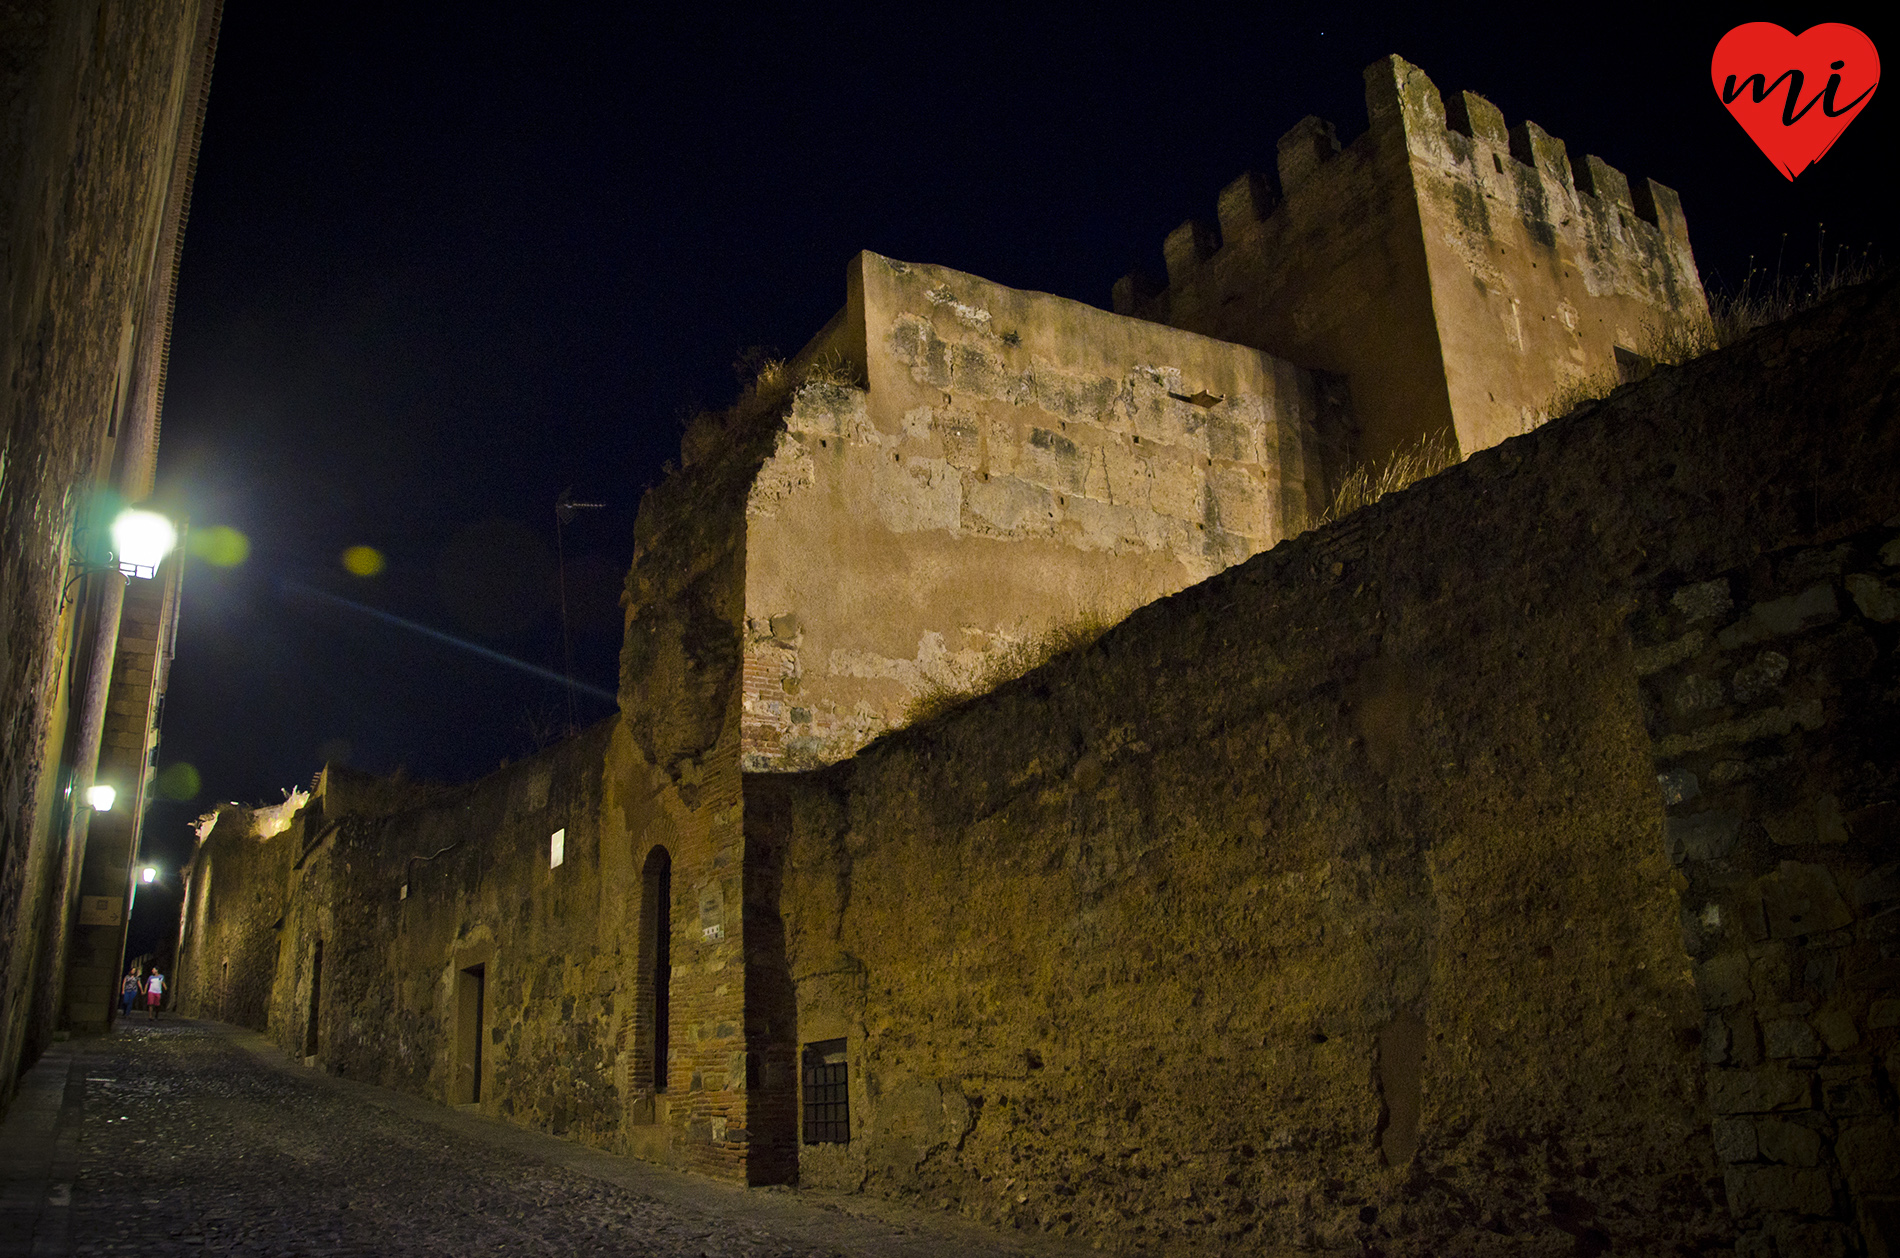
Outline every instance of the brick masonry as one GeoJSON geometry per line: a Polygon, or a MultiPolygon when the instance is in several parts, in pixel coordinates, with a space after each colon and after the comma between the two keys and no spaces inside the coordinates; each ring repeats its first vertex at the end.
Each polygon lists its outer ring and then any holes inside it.
{"type": "Polygon", "coordinates": [[[1900,1146],[1894,1088],[1900,1077],[1900,757],[1900,519],[1836,542],[1775,552],[1706,580],[1658,588],[1633,620],[1647,719],[1667,812],[1666,849],[1681,881],[1683,947],[1694,961],[1713,1134],[1729,1205],[1742,1229],[1737,1254],[1848,1255],[1863,1235],[1872,1253],[1900,1251],[1900,1146]]]}

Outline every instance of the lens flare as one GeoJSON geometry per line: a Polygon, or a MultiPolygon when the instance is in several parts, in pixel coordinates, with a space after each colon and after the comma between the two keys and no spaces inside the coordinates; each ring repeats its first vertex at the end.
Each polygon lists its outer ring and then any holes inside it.
{"type": "Polygon", "coordinates": [[[217,567],[234,567],[243,563],[249,555],[250,544],[246,535],[231,526],[219,525],[188,533],[187,550],[191,555],[217,567]]]}
{"type": "Polygon", "coordinates": [[[194,765],[184,762],[177,762],[164,767],[154,776],[153,785],[156,793],[164,799],[181,802],[188,801],[197,796],[202,786],[201,775],[194,765]]]}
{"type": "Polygon", "coordinates": [[[345,569],[354,575],[365,578],[374,576],[382,572],[386,566],[386,560],[382,553],[372,547],[365,545],[357,545],[346,549],[342,555],[342,563],[345,569]]]}

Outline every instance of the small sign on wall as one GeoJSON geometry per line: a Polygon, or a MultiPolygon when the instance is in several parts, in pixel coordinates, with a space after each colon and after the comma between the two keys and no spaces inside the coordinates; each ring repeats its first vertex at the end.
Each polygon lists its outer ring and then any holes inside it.
{"type": "Polygon", "coordinates": [[[119,924],[122,901],[119,897],[87,896],[80,899],[79,924],[83,926],[114,926],[119,924]]]}
{"type": "Polygon", "coordinates": [[[565,828],[553,832],[550,839],[550,868],[560,867],[564,862],[565,828]]]}

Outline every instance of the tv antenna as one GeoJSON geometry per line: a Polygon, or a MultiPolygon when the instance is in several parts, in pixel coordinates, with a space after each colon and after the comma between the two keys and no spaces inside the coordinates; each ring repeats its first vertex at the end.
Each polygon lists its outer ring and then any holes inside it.
{"type": "Polygon", "coordinates": [[[564,489],[557,498],[554,508],[557,525],[557,558],[564,656],[564,676],[566,680],[567,727],[570,734],[574,732],[577,726],[573,659],[565,578],[564,529],[582,511],[605,509],[605,503],[576,501],[571,486],[564,489]]]}

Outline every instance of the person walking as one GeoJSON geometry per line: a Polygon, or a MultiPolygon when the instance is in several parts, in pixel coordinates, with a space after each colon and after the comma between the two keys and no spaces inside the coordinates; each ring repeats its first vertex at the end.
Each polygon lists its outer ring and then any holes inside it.
{"type": "Polygon", "coordinates": [[[122,982],[121,996],[122,1016],[129,1016],[136,999],[144,985],[136,965],[130,969],[122,982]]]}
{"type": "Polygon", "coordinates": [[[145,988],[151,1019],[156,1020],[159,1012],[166,981],[158,967],[154,966],[146,982],[145,988]]]}

